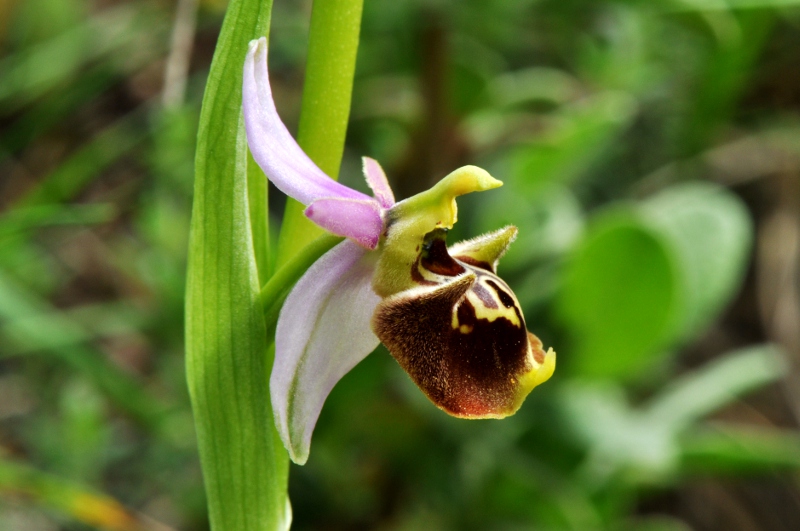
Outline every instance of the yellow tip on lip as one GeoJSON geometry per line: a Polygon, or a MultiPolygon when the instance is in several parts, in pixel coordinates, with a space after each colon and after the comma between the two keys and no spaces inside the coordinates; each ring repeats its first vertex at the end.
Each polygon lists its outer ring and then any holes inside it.
{"type": "Polygon", "coordinates": [[[534,385],[534,387],[539,385],[550,379],[555,370],[556,362],[556,353],[551,346],[545,354],[545,359],[542,365],[538,370],[536,374],[536,379],[534,385]]]}
{"type": "Polygon", "coordinates": [[[551,346],[546,353],[543,363],[519,378],[519,386],[520,399],[524,399],[534,388],[550,379],[555,370],[556,362],[556,353],[551,346]]]}
{"type": "Polygon", "coordinates": [[[479,416],[454,414],[448,411],[449,414],[462,418],[479,419],[501,419],[515,414],[523,404],[526,398],[534,388],[548,380],[554,373],[556,362],[556,352],[550,347],[545,355],[545,358],[542,364],[525,374],[519,376],[516,383],[517,387],[513,403],[509,409],[504,411],[498,411],[479,416]]]}

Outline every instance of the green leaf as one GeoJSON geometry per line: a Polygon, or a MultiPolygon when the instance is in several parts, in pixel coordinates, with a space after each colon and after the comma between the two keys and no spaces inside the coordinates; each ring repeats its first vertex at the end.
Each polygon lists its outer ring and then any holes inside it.
{"type": "Polygon", "coordinates": [[[155,431],[161,427],[168,408],[148,393],[139,381],[110,362],[106,356],[83,344],[94,335],[62,311],[58,312],[47,302],[38,298],[34,293],[27,292],[18,284],[0,273],[0,338],[3,342],[4,353],[10,355],[27,353],[33,351],[43,351],[84,375],[120,407],[142,424],[155,431]]]}
{"type": "Polygon", "coordinates": [[[669,426],[672,431],[677,431],[686,427],[692,422],[726,405],[747,392],[760,387],[781,377],[786,371],[784,357],[778,349],[770,345],[760,345],[731,353],[677,380],[656,398],[649,407],[648,415],[669,426]]]}
{"type": "Polygon", "coordinates": [[[595,480],[605,481],[622,470],[628,474],[628,480],[635,481],[658,482],[670,476],[677,463],[678,453],[672,432],[664,425],[654,421],[629,405],[621,386],[610,382],[586,382],[574,381],[562,390],[562,400],[567,418],[578,436],[588,445],[589,449],[586,471],[595,480]]]}
{"type": "Polygon", "coordinates": [[[674,4],[664,9],[667,11],[726,11],[734,9],[761,8],[770,8],[793,7],[800,5],[800,0],[677,0],[674,4]]]}
{"type": "Polygon", "coordinates": [[[779,468],[800,469],[800,432],[750,426],[739,426],[727,424],[716,424],[711,426],[691,431],[681,438],[682,468],[689,473],[716,474],[725,473],[739,475],[746,473],[762,473],[779,468]]]}
{"type": "Polygon", "coordinates": [[[272,268],[270,246],[268,209],[268,181],[264,173],[252,157],[248,149],[247,162],[247,176],[248,198],[250,213],[251,228],[254,250],[258,271],[259,285],[264,286],[272,275],[272,268]]]}
{"type": "MultiPolygon", "coordinates": [[[[561,400],[567,419],[590,449],[586,470],[595,480],[606,481],[619,471],[627,474],[627,480],[652,484],[667,481],[673,476],[681,462],[681,436],[697,421],[749,391],[775,380],[786,371],[782,356],[772,346],[759,346],[732,353],[679,379],[649,404],[642,407],[630,407],[621,386],[610,382],[572,382],[562,390],[561,400]]],[[[786,459],[785,452],[778,458],[786,459]]]]}
{"type": "Polygon", "coordinates": [[[247,176],[247,149],[241,109],[242,69],[249,41],[267,33],[270,19],[271,1],[233,0],[228,9],[210,71],[199,124],[187,291],[187,376],[194,411],[212,529],[219,531],[273,530],[287,528],[290,518],[287,496],[288,458],[274,427],[268,387],[268,376],[271,364],[265,321],[260,299],[259,273],[251,224],[247,176]]]}
{"type": "Polygon", "coordinates": [[[636,101],[629,95],[619,92],[607,92],[598,94],[566,108],[558,114],[551,128],[540,138],[535,139],[531,144],[520,147],[511,154],[511,177],[515,185],[521,187],[529,195],[534,195],[542,184],[567,183],[581,176],[599,157],[608,152],[610,145],[635,116],[637,109],[636,101]]]}
{"type": "Polygon", "coordinates": [[[751,224],[746,208],[736,196],[719,186],[699,182],[682,184],[668,189],[637,206],[625,205],[600,215],[592,224],[566,267],[563,290],[559,295],[559,314],[570,329],[575,342],[574,358],[578,371],[595,376],[620,377],[630,376],[650,362],[654,355],[680,341],[688,340],[711,321],[736,292],[743,276],[753,236],[751,224]]]}
{"type": "Polygon", "coordinates": [[[544,186],[534,195],[519,193],[513,186],[503,186],[481,200],[481,206],[476,212],[478,233],[488,232],[507,225],[515,225],[519,230],[519,235],[501,261],[502,271],[527,271],[533,261],[563,254],[571,248],[582,233],[584,221],[580,205],[577,199],[567,187],[557,185],[544,186]]]}
{"type": "Polygon", "coordinates": [[[619,209],[600,216],[591,226],[566,268],[563,287],[557,301],[558,314],[571,332],[574,343],[571,355],[574,369],[587,375],[610,377],[630,376],[643,367],[651,355],[664,345],[672,326],[674,312],[681,307],[680,273],[663,237],[644,223],[629,209],[619,209]]]}
{"type": "Polygon", "coordinates": [[[683,272],[682,279],[685,284],[686,304],[676,323],[676,335],[681,338],[687,338],[707,325],[738,290],[744,274],[753,237],[753,230],[747,208],[737,196],[720,186],[703,182],[693,182],[672,187],[649,199],[643,206],[643,211],[666,238],[678,258],[683,272]]]}

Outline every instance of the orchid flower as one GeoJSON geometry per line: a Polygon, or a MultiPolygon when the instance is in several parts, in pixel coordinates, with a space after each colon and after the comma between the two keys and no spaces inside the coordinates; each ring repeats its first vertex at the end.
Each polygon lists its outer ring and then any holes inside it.
{"type": "Polygon", "coordinates": [[[243,107],[247,138],[253,157],[277,188],[305,205],[305,215],[322,228],[345,239],[315,262],[295,285],[281,309],[276,327],[275,360],[270,380],[270,392],[278,432],[293,461],[301,465],[307,460],[312,432],[324,402],[336,382],[382,342],[403,369],[436,406],[454,416],[466,418],[501,418],[515,413],[529,392],[551,376],[556,365],[552,348],[545,352],[539,339],[528,331],[518,301],[509,286],[496,275],[497,262],[517,235],[517,229],[511,226],[447,248],[446,235],[457,219],[456,196],[495,188],[503,184],[481,169],[470,165],[454,171],[427,191],[397,203],[380,164],[369,158],[363,158],[363,171],[374,198],[336,182],[319,169],[301,149],[277,115],[268,78],[266,38],[251,41],[244,66],[243,107]]]}

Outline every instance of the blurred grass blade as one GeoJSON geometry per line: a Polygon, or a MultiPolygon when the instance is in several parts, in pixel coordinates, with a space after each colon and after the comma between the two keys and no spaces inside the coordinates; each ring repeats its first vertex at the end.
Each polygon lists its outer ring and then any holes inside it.
{"type": "Polygon", "coordinates": [[[610,146],[635,117],[638,110],[635,99],[624,92],[609,92],[598,94],[562,109],[554,126],[529,144],[518,148],[511,155],[511,174],[515,187],[530,196],[535,196],[542,185],[554,183],[569,183],[583,175],[600,158],[607,155],[610,146]]]}
{"type": "Polygon", "coordinates": [[[0,336],[6,339],[0,352],[0,358],[4,357],[24,355],[44,350],[57,350],[82,344],[92,340],[115,335],[132,333],[143,324],[143,315],[131,306],[122,304],[108,304],[88,305],[72,309],[59,309],[37,305],[39,309],[34,311],[29,301],[19,304],[20,300],[19,293],[12,295],[0,279],[0,336]]]}
{"type": "Polygon", "coordinates": [[[41,227],[50,226],[73,225],[89,225],[103,223],[110,221],[116,213],[113,205],[100,203],[93,204],[64,206],[60,205],[45,205],[12,210],[4,215],[0,216],[0,245],[4,244],[3,240],[9,236],[41,227]]]}
{"type": "Polygon", "coordinates": [[[730,30],[720,36],[720,41],[698,70],[696,86],[693,88],[690,107],[678,130],[680,156],[692,156],[705,149],[713,142],[722,125],[729,122],[736,108],[736,104],[746,87],[750,76],[755,72],[754,66],[768,40],[774,26],[775,14],[767,10],[756,10],[737,13],[737,17],[731,17],[730,30]]]}
{"type": "Polygon", "coordinates": [[[528,68],[497,75],[492,81],[489,87],[490,97],[495,106],[500,107],[520,106],[532,102],[542,101],[559,105],[567,104],[569,100],[579,98],[581,88],[579,80],[562,70],[548,67],[530,67],[528,68]]]}
{"type": "Polygon", "coordinates": [[[130,52],[137,43],[132,43],[119,52],[125,58],[104,61],[81,69],[80,80],[61,87],[27,107],[21,116],[3,132],[0,142],[7,152],[14,153],[18,152],[39,136],[61,123],[72,112],[96,98],[126,76],[130,76],[157,59],[159,54],[164,51],[157,33],[142,32],[141,38],[153,43],[146,46],[139,46],[134,54],[130,52]]]}
{"type": "Polygon", "coordinates": [[[33,100],[59,85],[79,75],[83,65],[123,48],[139,43],[144,33],[148,47],[153,45],[153,37],[167,29],[162,17],[153,15],[154,7],[148,3],[128,4],[107,10],[86,20],[84,24],[67,31],[55,38],[26,50],[9,56],[0,63],[0,100],[5,111],[12,110],[33,100]]]}
{"type": "Polygon", "coordinates": [[[23,291],[0,274],[0,316],[3,320],[0,335],[3,341],[3,355],[36,350],[45,350],[88,378],[120,407],[142,424],[155,431],[159,428],[167,408],[158,400],[149,395],[138,381],[109,362],[105,356],[80,343],[90,337],[90,332],[66,317],[63,312],[57,312],[46,303],[23,291]]]}
{"type": "Polygon", "coordinates": [[[793,7],[800,6],[800,0],[679,0],[670,4],[664,9],[669,12],[694,11],[715,11],[736,9],[757,8],[770,8],[793,7]]]}
{"type": "Polygon", "coordinates": [[[94,492],[82,486],[45,473],[24,464],[0,458],[0,493],[6,496],[12,495],[23,496],[33,502],[46,508],[58,511],[81,523],[103,531],[170,531],[170,527],[137,514],[127,509],[114,499],[106,495],[94,492]]]}
{"type": "Polygon", "coordinates": [[[141,107],[135,111],[127,115],[102,131],[90,141],[85,144],[50,174],[36,187],[29,192],[18,202],[17,206],[29,206],[45,203],[62,202],[70,199],[95,178],[100,172],[134,147],[145,138],[148,129],[141,124],[144,118],[145,108],[141,107]]]}
{"type": "Polygon", "coordinates": [[[5,127],[0,142],[5,151],[0,157],[4,156],[8,153],[15,153],[19,151],[44,132],[60,123],[72,112],[81,105],[95,98],[110,87],[118,78],[106,65],[102,64],[89,69],[82,75],[80,83],[72,83],[55,92],[49,98],[44,98],[28,107],[22,115],[14,122],[5,127]]]}
{"type": "Polygon", "coordinates": [[[242,73],[248,42],[268,32],[271,1],[233,0],[228,8],[209,75],[200,119],[195,170],[195,188],[190,241],[186,308],[187,376],[194,412],[212,530],[223,531],[275,530],[288,527],[290,516],[287,495],[288,458],[275,430],[270,404],[268,377],[271,362],[268,358],[267,332],[260,297],[259,273],[255,254],[248,201],[247,166],[247,148],[241,110],[242,73]]]}
{"type": "Polygon", "coordinates": [[[796,431],[769,429],[762,427],[716,424],[709,427],[690,431],[681,438],[682,466],[685,471],[704,474],[715,473],[724,473],[733,474],[770,472],[776,468],[800,469],[800,434],[796,431]]]}
{"type": "Polygon", "coordinates": [[[772,345],[762,345],[739,350],[711,363],[707,366],[678,379],[652,402],[647,413],[660,422],[669,425],[676,431],[688,426],[691,422],[724,406],[747,392],[760,387],[781,377],[786,372],[786,365],[781,351],[772,345]]]}

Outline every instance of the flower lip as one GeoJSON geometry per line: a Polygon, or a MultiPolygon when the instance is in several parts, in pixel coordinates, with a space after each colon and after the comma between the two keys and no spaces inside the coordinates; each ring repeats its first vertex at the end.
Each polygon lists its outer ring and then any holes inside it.
{"type": "Polygon", "coordinates": [[[516,235],[516,227],[508,227],[452,247],[455,252],[452,256],[445,244],[446,230],[438,228],[425,235],[418,260],[411,265],[410,277],[416,286],[382,298],[372,318],[373,331],[415,383],[437,407],[454,416],[465,418],[502,418],[515,413],[533,388],[550,378],[555,367],[555,352],[543,350],[541,341],[527,330],[519,303],[509,286],[496,275],[496,263],[516,235]]]}

